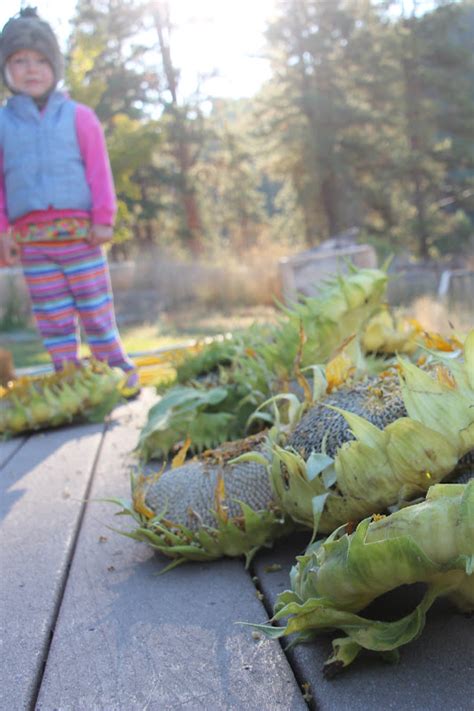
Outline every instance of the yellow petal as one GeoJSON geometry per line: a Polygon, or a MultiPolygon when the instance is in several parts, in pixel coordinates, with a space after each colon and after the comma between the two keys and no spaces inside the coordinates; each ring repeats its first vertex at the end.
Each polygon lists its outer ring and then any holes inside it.
{"type": "Polygon", "coordinates": [[[423,336],[423,340],[426,347],[440,351],[449,352],[455,351],[463,345],[455,338],[451,338],[449,339],[436,332],[425,332],[423,336]]]}
{"type": "Polygon", "coordinates": [[[187,435],[185,440],[183,444],[177,453],[172,460],[171,467],[173,469],[182,466],[186,458],[189,448],[192,443],[192,441],[189,435],[187,435]]]}
{"type": "Polygon", "coordinates": [[[451,389],[456,389],[457,386],[454,378],[448,369],[444,366],[438,365],[435,370],[437,378],[441,383],[445,385],[451,389]]]}
{"type": "Polygon", "coordinates": [[[155,512],[148,507],[145,502],[145,496],[147,488],[145,485],[145,478],[141,475],[136,487],[134,489],[132,499],[133,497],[133,506],[136,512],[142,515],[147,519],[151,519],[155,516],[155,512]]]}
{"type": "Polygon", "coordinates": [[[327,382],[327,393],[331,392],[332,390],[348,380],[355,370],[354,364],[352,360],[346,352],[342,352],[330,361],[328,363],[325,369],[325,373],[327,382]]]}
{"type": "Polygon", "coordinates": [[[225,485],[224,480],[220,472],[217,478],[217,482],[216,487],[214,492],[214,496],[215,510],[218,517],[222,522],[227,522],[228,518],[227,510],[223,503],[226,494],[225,489],[225,485]]]}
{"type": "Polygon", "coordinates": [[[474,328],[468,335],[465,341],[464,347],[464,351],[465,367],[468,381],[471,388],[474,389],[474,328]]]}

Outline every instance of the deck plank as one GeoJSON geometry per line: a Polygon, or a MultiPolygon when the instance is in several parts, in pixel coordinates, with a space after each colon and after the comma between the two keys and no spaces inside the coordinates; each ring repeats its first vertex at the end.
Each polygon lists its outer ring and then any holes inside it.
{"type": "Polygon", "coordinates": [[[0,708],[20,710],[30,708],[42,670],[80,518],[96,455],[102,437],[103,425],[88,425],[32,435],[7,461],[0,474],[0,565],[2,578],[0,595],[2,662],[0,676],[0,708]]]}
{"type": "Polygon", "coordinates": [[[27,439],[26,437],[17,437],[7,440],[0,440],[0,470],[8,461],[11,457],[15,455],[18,450],[23,446],[27,439]]]}
{"type": "MultiPolygon", "coordinates": [[[[157,573],[168,561],[154,554],[149,547],[109,531],[107,525],[128,527],[132,524],[122,518],[113,520],[114,508],[109,504],[91,501],[87,507],[36,707],[37,711],[118,711],[187,709],[192,711],[257,709],[299,711],[307,707],[279,643],[253,639],[246,628],[235,625],[236,620],[265,620],[266,613],[256,594],[249,575],[240,561],[226,560],[205,564],[187,564],[158,577],[157,573]]],[[[139,403],[132,403],[121,411],[121,424],[107,433],[95,476],[91,497],[129,496],[129,453],[136,443],[141,416],[139,403]]]]}
{"type": "MultiPolygon", "coordinates": [[[[314,707],[321,711],[339,711],[348,707],[353,711],[376,711],[380,709],[398,711],[418,711],[422,709],[448,709],[452,711],[472,711],[472,681],[474,677],[474,620],[456,612],[446,601],[438,600],[428,614],[426,626],[420,638],[400,649],[400,662],[395,665],[385,663],[378,657],[364,653],[346,670],[333,680],[325,680],[322,673],[323,664],[331,652],[331,638],[342,635],[328,633],[311,643],[295,647],[289,653],[289,660],[299,679],[310,684],[314,707]]],[[[296,556],[302,553],[308,541],[308,536],[298,534],[276,546],[274,550],[260,553],[255,562],[255,573],[259,580],[259,586],[272,607],[279,592],[289,588],[289,572],[296,556]],[[265,572],[274,564],[282,566],[277,572],[265,572]]],[[[416,605],[414,590],[405,588],[390,594],[390,606],[405,614],[416,605]]],[[[388,603],[387,599],[376,603],[376,617],[383,616],[388,603]]]]}

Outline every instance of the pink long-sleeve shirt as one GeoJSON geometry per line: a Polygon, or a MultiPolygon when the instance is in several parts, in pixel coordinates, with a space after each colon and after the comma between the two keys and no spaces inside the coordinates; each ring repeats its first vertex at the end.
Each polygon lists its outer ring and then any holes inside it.
{"type": "MultiPolygon", "coordinates": [[[[92,198],[92,208],[90,213],[78,210],[58,210],[52,209],[30,212],[15,221],[15,226],[19,227],[29,224],[36,224],[69,217],[85,217],[91,219],[92,224],[113,225],[117,208],[114,184],[103,131],[98,118],[91,108],[82,104],[77,104],[75,122],[78,141],[85,169],[86,179],[90,187],[92,198]]],[[[7,232],[10,226],[7,213],[5,182],[3,164],[3,152],[0,148],[0,232],[7,232]]]]}

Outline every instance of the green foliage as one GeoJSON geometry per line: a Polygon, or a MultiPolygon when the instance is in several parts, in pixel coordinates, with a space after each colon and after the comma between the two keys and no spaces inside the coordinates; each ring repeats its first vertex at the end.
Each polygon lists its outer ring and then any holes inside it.
{"type": "Polygon", "coordinates": [[[214,446],[220,441],[216,436],[217,429],[224,433],[224,439],[231,439],[233,414],[225,410],[230,398],[229,391],[223,387],[217,387],[206,390],[181,386],[176,386],[161,398],[149,411],[146,425],[141,431],[137,447],[143,460],[165,456],[177,445],[182,444],[188,436],[192,438],[196,452],[214,446]]]}
{"type": "MultiPolygon", "coordinates": [[[[126,501],[115,498],[107,501],[122,507],[117,515],[131,516],[138,525],[132,532],[117,531],[135,540],[144,542],[165,555],[176,559],[160,572],[164,573],[187,561],[212,561],[224,556],[234,557],[245,556],[246,567],[249,566],[256,552],[263,546],[269,546],[278,538],[286,536],[294,530],[294,524],[276,509],[255,511],[244,503],[240,502],[242,514],[238,522],[231,518],[227,519],[220,517],[215,512],[215,527],[202,525],[196,532],[179,523],[171,522],[166,519],[166,512],[149,518],[137,511],[135,501],[126,501]]],[[[147,482],[134,479],[131,484],[134,500],[140,487],[146,487],[147,482]]]]}
{"type": "Polygon", "coordinates": [[[194,173],[198,179],[198,192],[203,218],[203,230],[209,244],[230,244],[237,252],[243,252],[254,244],[265,223],[264,196],[260,189],[262,175],[258,168],[255,148],[249,139],[253,117],[248,113],[245,101],[231,100],[214,102],[212,111],[207,119],[207,136],[198,160],[194,168],[194,173]]]}
{"type": "Polygon", "coordinates": [[[213,342],[207,346],[200,352],[194,355],[188,355],[183,362],[178,365],[177,370],[177,382],[184,383],[190,381],[201,375],[205,375],[217,371],[219,366],[223,366],[230,365],[235,354],[236,346],[234,339],[227,339],[213,342]]]}
{"type": "Polygon", "coordinates": [[[151,47],[138,43],[136,37],[145,30],[144,14],[146,5],[125,0],[80,0],[77,5],[72,31],[69,41],[69,59],[67,73],[67,81],[75,98],[92,106],[106,125],[115,115],[124,114],[133,119],[143,118],[146,108],[154,102],[158,85],[157,73],[152,70],[151,47]]]}
{"type": "Polygon", "coordinates": [[[472,515],[474,504],[474,480],[466,485],[436,485],[429,490],[426,501],[406,508],[380,520],[364,519],[351,535],[344,526],[339,527],[325,540],[310,545],[291,572],[292,589],[278,595],[273,622],[289,617],[285,626],[251,625],[272,639],[297,632],[293,644],[309,639],[323,630],[338,628],[347,636],[333,640],[333,655],[326,661],[325,674],[331,676],[347,667],[363,649],[375,650],[391,661],[397,661],[399,647],[417,638],[423,630],[427,612],[438,596],[447,595],[463,612],[473,609],[472,563],[474,555],[472,528],[472,515]],[[358,613],[378,596],[401,585],[422,582],[427,583],[427,591],[415,610],[400,619],[388,622],[371,620],[358,613]],[[441,541],[449,541],[449,545],[442,545],[441,541]]]}
{"type": "Polygon", "coordinates": [[[121,398],[120,389],[124,376],[123,372],[116,368],[111,368],[105,363],[93,361],[86,366],[78,368],[71,364],[62,371],[35,378],[25,378],[15,381],[0,393],[0,436],[11,436],[31,431],[56,427],[76,421],[101,422],[121,398]]]}
{"type": "MultiPolygon", "coordinates": [[[[181,444],[189,436],[192,450],[197,451],[248,434],[250,416],[267,400],[274,395],[288,390],[297,378],[300,367],[324,362],[345,339],[354,334],[379,306],[384,297],[387,281],[386,273],[378,270],[358,270],[354,268],[349,275],[329,282],[320,297],[309,297],[292,308],[285,309],[278,323],[265,328],[254,326],[239,334],[230,341],[211,345],[201,353],[186,362],[178,377],[201,374],[206,367],[210,369],[207,381],[185,381],[187,385],[174,385],[149,412],[147,422],[140,435],[137,448],[141,457],[148,459],[167,455],[176,444],[181,444]]],[[[272,415],[263,414],[253,421],[253,426],[262,428],[272,419],[272,415]]]]}
{"type": "Polygon", "coordinates": [[[7,290],[6,301],[2,306],[0,321],[0,331],[12,331],[26,328],[29,324],[30,320],[30,312],[29,305],[20,297],[15,277],[6,276],[7,290]]]}
{"type": "Polygon", "coordinates": [[[269,45],[278,78],[262,98],[260,132],[273,146],[267,164],[272,173],[293,184],[304,219],[306,239],[309,244],[352,224],[362,225],[382,242],[405,247],[424,257],[439,255],[445,237],[457,235],[465,243],[463,228],[458,231],[459,214],[454,221],[452,215],[463,211],[472,227],[472,210],[468,203],[473,174],[472,148],[474,133],[474,111],[472,34],[473,8],[468,2],[448,3],[420,17],[387,14],[383,3],[346,1],[327,3],[286,0],[279,4],[280,14],[268,30],[269,45]],[[455,170],[456,156],[464,168],[455,170]]]}
{"type": "Polygon", "coordinates": [[[194,253],[224,245],[241,254],[263,236],[297,245],[312,245],[353,225],[359,225],[381,254],[406,250],[424,258],[467,249],[474,218],[474,113],[473,60],[474,9],[470,0],[434,2],[432,11],[407,14],[401,1],[351,0],[281,0],[267,33],[267,53],[272,63],[273,77],[251,100],[212,100],[212,110],[201,91],[185,98],[180,93],[180,68],[173,64],[172,3],[152,4],[139,0],[79,0],[70,38],[67,81],[73,97],[94,107],[104,123],[120,202],[119,237],[191,249],[194,253]]]}
{"type": "Polygon", "coordinates": [[[137,228],[137,222],[143,215],[144,191],[142,186],[141,173],[152,160],[158,150],[160,141],[157,122],[149,119],[147,114],[154,105],[158,84],[158,75],[150,67],[150,47],[135,43],[137,34],[144,31],[144,5],[123,0],[116,2],[102,2],[98,0],[82,0],[78,3],[69,42],[68,65],[66,79],[72,95],[75,99],[93,107],[104,124],[119,203],[116,240],[120,243],[129,239],[137,228]]]}

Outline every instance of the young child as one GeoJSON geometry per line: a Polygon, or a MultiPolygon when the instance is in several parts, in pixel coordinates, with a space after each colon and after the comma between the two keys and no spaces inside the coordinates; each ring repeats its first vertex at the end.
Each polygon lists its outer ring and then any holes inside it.
{"type": "Polygon", "coordinates": [[[128,397],[138,392],[138,373],[124,351],[116,325],[108,267],[102,245],[112,240],[116,205],[115,193],[105,141],[99,120],[90,108],[75,102],[55,88],[62,75],[63,61],[57,40],[50,26],[38,17],[35,9],[27,8],[6,23],[0,36],[0,68],[4,82],[13,95],[0,110],[0,261],[10,265],[20,260],[28,288],[38,329],[56,370],[61,369],[65,362],[79,363],[79,319],[94,357],[122,369],[128,375],[124,392],[128,397]]]}

